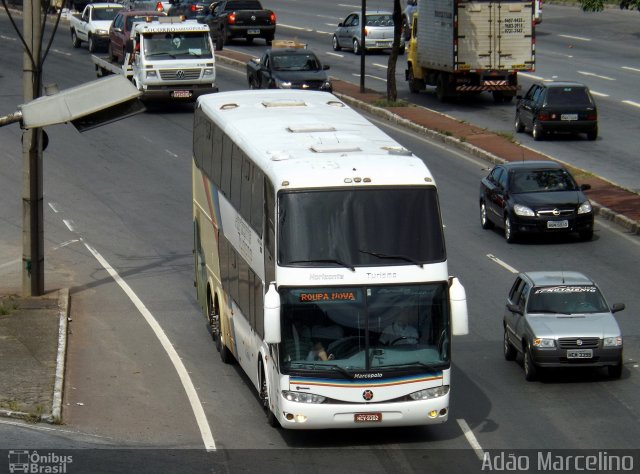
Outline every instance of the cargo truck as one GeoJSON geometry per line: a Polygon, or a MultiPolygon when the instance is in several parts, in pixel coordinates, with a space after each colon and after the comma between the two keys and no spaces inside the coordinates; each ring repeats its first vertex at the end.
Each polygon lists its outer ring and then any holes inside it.
{"type": "Polygon", "coordinates": [[[149,17],[145,20],[134,24],[131,33],[131,38],[126,42],[124,62],[119,62],[107,56],[91,55],[98,77],[109,74],[121,74],[130,79],[142,93],[142,101],[162,100],[195,101],[200,95],[217,92],[214,50],[207,25],[176,17],[149,17]]]}
{"type": "Polygon", "coordinates": [[[510,102],[518,91],[518,72],[530,72],[535,70],[535,55],[534,2],[530,0],[486,0],[482,1],[454,0],[420,0],[413,21],[408,49],[407,66],[405,76],[411,92],[416,93],[430,86],[435,86],[436,95],[441,102],[456,96],[479,93],[485,91],[491,92],[496,102],[510,102]]]}

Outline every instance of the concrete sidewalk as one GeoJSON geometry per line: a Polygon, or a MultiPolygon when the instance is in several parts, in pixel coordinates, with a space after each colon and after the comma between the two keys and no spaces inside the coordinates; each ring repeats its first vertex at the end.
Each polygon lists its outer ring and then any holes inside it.
{"type": "MultiPolygon", "coordinates": [[[[21,283],[21,271],[19,249],[0,246],[0,416],[16,417],[32,421],[60,422],[69,301],[69,289],[52,290],[44,296],[36,298],[22,298],[18,294],[21,283]]],[[[357,84],[334,80],[334,94],[355,108],[385,119],[493,162],[547,159],[553,159],[496,134],[429,109],[418,106],[383,108],[373,105],[384,97],[377,91],[360,92],[357,84]]],[[[571,168],[580,183],[591,183],[592,189],[587,192],[599,216],[614,221],[632,233],[640,233],[640,195],[616,186],[584,170],[571,168]]],[[[229,51],[219,51],[217,55],[218,61],[244,69],[249,56],[229,51]]],[[[46,269],[48,285],[69,283],[61,276],[65,271],[59,264],[46,269]]]]}

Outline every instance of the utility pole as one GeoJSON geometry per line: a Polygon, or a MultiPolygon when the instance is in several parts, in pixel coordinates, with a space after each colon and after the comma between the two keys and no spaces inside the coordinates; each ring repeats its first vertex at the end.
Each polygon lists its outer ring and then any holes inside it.
{"type": "Polygon", "coordinates": [[[360,49],[361,47],[360,70],[360,92],[363,93],[365,92],[365,54],[366,50],[365,46],[366,40],[365,36],[366,14],[366,0],[362,0],[361,9],[361,25],[360,23],[361,35],[360,33],[361,42],[360,49]]]}
{"type": "MultiPolygon", "coordinates": [[[[22,287],[24,296],[41,296],[44,292],[44,253],[43,230],[43,134],[41,128],[25,129],[22,136],[23,162],[23,228],[22,287]]],[[[41,0],[31,0],[23,2],[23,33],[26,46],[23,57],[23,91],[25,104],[41,96],[42,87],[41,60],[42,10],[41,0]]]]}

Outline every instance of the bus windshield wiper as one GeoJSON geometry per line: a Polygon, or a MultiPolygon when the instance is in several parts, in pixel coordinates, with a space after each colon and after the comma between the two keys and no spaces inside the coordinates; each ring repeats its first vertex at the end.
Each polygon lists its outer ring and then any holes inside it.
{"type": "Polygon", "coordinates": [[[439,370],[441,369],[444,362],[440,362],[431,364],[427,364],[423,362],[417,361],[408,363],[377,366],[374,368],[387,368],[387,369],[391,368],[395,369],[400,368],[421,368],[432,371],[439,370]]]}
{"type": "Polygon", "coordinates": [[[423,269],[423,263],[418,261],[415,259],[408,256],[402,255],[392,255],[376,252],[365,250],[360,249],[359,252],[362,253],[374,256],[381,259],[398,259],[406,261],[412,263],[417,266],[423,269]]]}
{"type": "Polygon", "coordinates": [[[300,363],[301,367],[293,367],[294,362],[291,365],[291,370],[302,373],[314,373],[320,370],[327,369],[334,371],[338,371],[346,377],[352,379],[353,377],[351,373],[342,367],[336,364],[331,364],[307,362],[295,362],[296,365],[300,363]]]}
{"type": "Polygon", "coordinates": [[[310,259],[306,260],[295,260],[288,262],[292,264],[299,263],[332,263],[337,264],[346,268],[352,271],[355,271],[355,267],[342,261],[338,259],[310,259]]]}

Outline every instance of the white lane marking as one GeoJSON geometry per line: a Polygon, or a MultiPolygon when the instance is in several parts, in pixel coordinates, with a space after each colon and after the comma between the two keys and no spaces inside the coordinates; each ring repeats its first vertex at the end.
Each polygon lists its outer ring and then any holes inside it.
{"type": "Polygon", "coordinates": [[[69,219],[63,219],[63,221],[66,226],[69,230],[69,231],[73,232],[75,231],[74,224],[73,220],[69,219]]]}
{"type": "Polygon", "coordinates": [[[188,398],[202,437],[203,442],[207,451],[216,451],[216,445],[202,405],[192,381],[187,370],[174,347],[160,325],[154,317],[131,288],[99,253],[91,246],[87,243],[83,242],[85,246],[94,256],[103,267],[122,289],[130,299],[142,315],[151,328],[169,357],[181,381],[188,398]]]}
{"type": "Polygon", "coordinates": [[[633,244],[640,247],[640,237],[636,234],[630,234],[630,233],[618,230],[617,225],[611,225],[606,220],[598,219],[598,226],[603,227],[628,241],[633,244]]]}
{"type": "MultiPolygon", "coordinates": [[[[369,74],[365,74],[365,77],[367,77],[378,80],[383,82],[387,82],[387,80],[385,79],[370,75],[369,74]]],[[[353,73],[351,74],[355,77],[361,77],[361,75],[359,74],[353,73]]]]}
{"type": "Polygon", "coordinates": [[[542,81],[545,80],[543,77],[531,74],[530,73],[518,72],[518,75],[521,76],[527,77],[533,79],[542,81]]]}
{"type": "Polygon", "coordinates": [[[17,39],[12,37],[8,37],[3,35],[0,35],[0,39],[4,40],[13,41],[17,41],[17,39]]]}
{"type": "Polygon", "coordinates": [[[333,33],[334,32],[329,32],[321,30],[316,30],[315,33],[320,34],[328,35],[332,35],[333,33]]]}
{"type": "Polygon", "coordinates": [[[609,97],[609,95],[607,94],[602,93],[592,90],[590,90],[591,94],[596,96],[603,97],[609,97]]]}
{"type": "Polygon", "coordinates": [[[479,460],[484,460],[485,453],[472,431],[464,419],[458,419],[456,420],[467,440],[470,445],[476,454],[479,460]]]}
{"type": "Polygon", "coordinates": [[[373,65],[381,68],[388,69],[388,65],[381,64],[377,63],[373,63],[373,65]]]}
{"type": "Polygon", "coordinates": [[[498,258],[491,254],[487,254],[486,256],[491,260],[512,273],[516,274],[520,272],[517,270],[498,258]]]}
{"type": "Polygon", "coordinates": [[[325,26],[336,26],[336,24],[334,23],[324,23],[325,26]]]}
{"type": "Polygon", "coordinates": [[[54,213],[58,213],[59,212],[57,208],[57,203],[49,202],[48,204],[51,209],[54,213]]]}
{"type": "Polygon", "coordinates": [[[315,16],[319,18],[322,18],[335,20],[339,22],[340,20],[340,18],[337,18],[333,16],[328,15],[324,15],[316,14],[315,16]]]}
{"type": "Polygon", "coordinates": [[[343,58],[346,57],[342,54],[340,54],[332,52],[327,52],[324,54],[331,55],[337,57],[343,58]]]}
{"type": "Polygon", "coordinates": [[[575,36],[567,35],[560,34],[559,36],[565,38],[571,39],[588,42],[592,40],[588,38],[575,36]]]}
{"type": "Polygon", "coordinates": [[[623,66],[620,68],[627,70],[635,72],[640,72],[640,69],[632,67],[623,66]]]}
{"type": "Polygon", "coordinates": [[[61,54],[67,56],[72,56],[72,54],[65,51],[63,51],[59,50],[55,49],[50,50],[58,54],[61,54]]]}
{"type": "Polygon", "coordinates": [[[308,28],[304,27],[300,27],[291,25],[282,24],[278,24],[278,27],[282,28],[286,28],[296,30],[309,32],[313,32],[313,29],[308,28]]]}
{"type": "Polygon", "coordinates": [[[67,241],[66,241],[53,248],[53,250],[59,250],[59,249],[67,246],[73,243],[78,242],[81,240],[79,239],[72,239],[67,241]]]}
{"type": "Polygon", "coordinates": [[[640,103],[634,101],[628,100],[623,100],[622,102],[629,105],[635,106],[640,108],[640,103]]]}
{"type": "Polygon", "coordinates": [[[611,81],[615,81],[617,79],[606,76],[600,75],[593,73],[585,71],[576,71],[580,74],[587,76],[596,77],[602,79],[611,81]]]}
{"type": "Polygon", "coordinates": [[[175,154],[169,150],[166,149],[165,152],[174,158],[178,158],[178,156],[179,155],[175,154]]]}
{"type": "Polygon", "coordinates": [[[0,269],[11,266],[17,264],[21,263],[21,259],[16,259],[14,260],[0,264],[0,269]]]}
{"type": "Polygon", "coordinates": [[[338,6],[347,8],[352,9],[357,9],[362,7],[362,5],[358,5],[344,4],[338,4],[338,6]]]}

